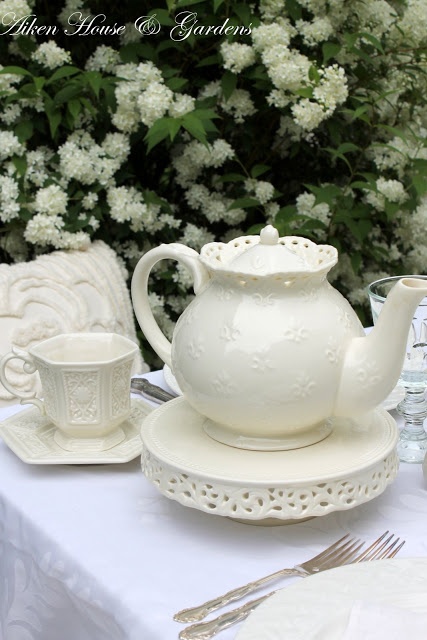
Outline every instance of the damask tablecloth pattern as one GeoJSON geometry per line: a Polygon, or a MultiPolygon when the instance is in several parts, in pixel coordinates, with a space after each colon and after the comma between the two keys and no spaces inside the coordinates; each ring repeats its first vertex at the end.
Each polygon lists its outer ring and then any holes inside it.
{"type": "MultiPolygon", "coordinates": [[[[184,607],[199,603],[227,590],[278,569],[304,561],[347,532],[371,541],[388,529],[407,541],[399,557],[427,557],[427,490],[420,465],[402,464],[396,479],[381,496],[348,511],[336,512],[298,524],[270,527],[248,525],[185,507],[162,496],[142,475],[139,458],[125,464],[95,465],[26,465],[0,441],[0,640],[177,640],[181,625],[173,621],[173,613],[184,607]]],[[[218,636],[223,640],[235,638],[237,628],[231,628],[218,636]]],[[[286,587],[299,577],[278,582],[277,587],[286,587]]],[[[148,374],[154,382],[161,382],[161,373],[148,374]]]]}

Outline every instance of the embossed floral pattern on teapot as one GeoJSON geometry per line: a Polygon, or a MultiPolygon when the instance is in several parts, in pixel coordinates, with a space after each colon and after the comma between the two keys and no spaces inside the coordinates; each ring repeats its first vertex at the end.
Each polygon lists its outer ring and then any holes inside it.
{"type": "Polygon", "coordinates": [[[137,318],[145,335],[161,358],[171,367],[187,401],[205,418],[204,428],[209,435],[222,443],[244,448],[267,450],[290,449],[315,443],[330,434],[330,418],[335,415],[348,417],[374,409],[391,391],[398,378],[412,312],[427,291],[424,281],[407,278],[384,314],[384,322],[367,337],[357,316],[343,296],[328,283],[327,274],[338,258],[336,248],[326,245],[318,245],[302,237],[279,237],[276,229],[269,225],[262,230],[260,236],[244,236],[227,243],[213,242],[204,246],[200,253],[179,244],[163,245],[146,253],[136,267],[132,282],[132,297],[137,318]],[[155,322],[147,299],[147,283],[150,270],[157,260],[173,258],[184,264],[193,275],[196,297],[177,321],[171,346],[155,322]],[[400,331],[402,335],[401,344],[390,347],[385,330],[400,331]]]}

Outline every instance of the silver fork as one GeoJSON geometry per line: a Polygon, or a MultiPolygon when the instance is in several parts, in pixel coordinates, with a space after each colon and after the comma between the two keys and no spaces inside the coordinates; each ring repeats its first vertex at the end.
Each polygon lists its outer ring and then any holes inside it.
{"type": "MultiPolygon", "coordinates": [[[[234,590],[201,606],[179,612],[174,618],[183,621],[183,617],[187,611],[195,611],[198,616],[204,616],[228,603],[246,595],[268,582],[284,575],[296,575],[304,577],[328,569],[344,565],[394,557],[406,543],[398,538],[394,539],[394,534],[389,535],[387,530],[364,551],[359,554],[357,553],[365,544],[353,539],[348,539],[348,535],[336,542],[316,557],[292,569],[283,569],[266,577],[234,590]]],[[[260,604],[277,592],[272,591],[235,609],[229,611],[212,620],[203,623],[193,624],[180,632],[179,636],[180,640],[208,640],[221,631],[244,619],[260,604]]]]}

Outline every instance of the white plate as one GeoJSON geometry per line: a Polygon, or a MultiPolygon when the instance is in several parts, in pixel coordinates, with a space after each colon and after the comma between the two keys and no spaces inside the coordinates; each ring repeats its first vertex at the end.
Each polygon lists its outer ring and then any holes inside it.
{"type": "Polygon", "coordinates": [[[34,464],[97,464],[120,463],[128,462],[141,454],[142,444],[140,433],[141,424],[145,417],[153,410],[152,406],[142,400],[131,398],[131,414],[128,419],[120,425],[125,433],[125,439],[117,445],[107,450],[98,452],[90,451],[71,452],[61,448],[55,441],[53,436],[56,428],[37,408],[31,408],[17,413],[0,423],[0,435],[12,451],[24,462],[34,464]]]}
{"type": "Polygon", "coordinates": [[[172,371],[169,366],[165,364],[163,368],[163,372],[164,378],[166,383],[173,392],[178,396],[182,395],[182,392],[180,388],[172,371]]]}
{"type": "Polygon", "coordinates": [[[342,567],[311,576],[282,589],[261,605],[251,614],[237,634],[236,640],[341,640],[346,629],[351,608],[356,600],[367,600],[371,603],[382,603],[420,612],[427,612],[427,558],[385,560],[342,567]]]}

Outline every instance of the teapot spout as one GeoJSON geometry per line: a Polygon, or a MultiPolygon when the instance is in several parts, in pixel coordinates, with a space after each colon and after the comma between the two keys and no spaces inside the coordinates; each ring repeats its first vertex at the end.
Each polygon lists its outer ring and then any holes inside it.
{"type": "Polygon", "coordinates": [[[351,417],[371,410],[383,402],[395,386],[399,378],[405,357],[408,335],[415,310],[423,298],[427,296],[427,280],[407,277],[397,281],[387,297],[372,331],[366,337],[356,337],[351,340],[346,351],[339,388],[335,405],[334,416],[351,417]]]}

